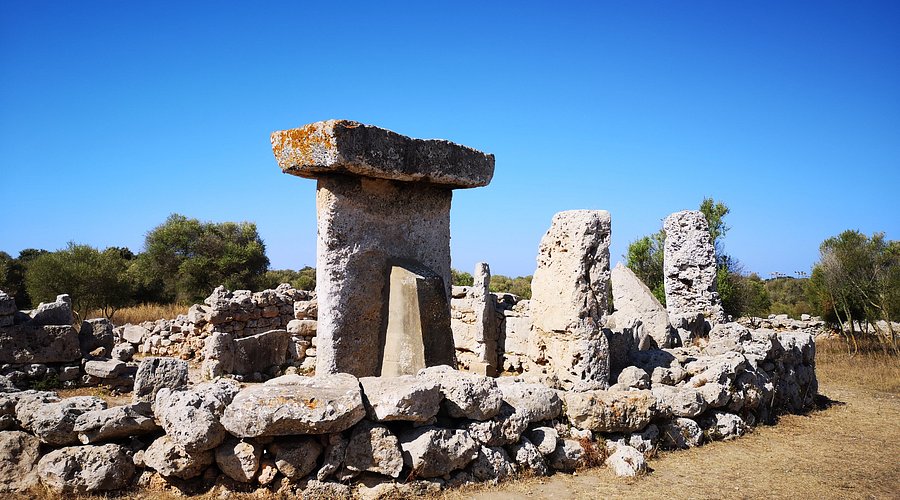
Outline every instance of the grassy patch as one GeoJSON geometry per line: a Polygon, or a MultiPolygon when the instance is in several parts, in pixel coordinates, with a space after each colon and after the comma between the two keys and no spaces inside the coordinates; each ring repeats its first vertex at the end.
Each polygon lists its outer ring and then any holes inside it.
{"type": "MultiPolygon", "coordinates": [[[[128,323],[134,324],[138,324],[145,321],[155,321],[161,319],[174,319],[180,314],[186,314],[190,306],[178,304],[152,304],[147,303],[119,309],[113,315],[112,320],[115,324],[120,325],[128,323]]],[[[86,318],[96,318],[103,317],[103,313],[97,309],[89,312],[86,318]]]]}

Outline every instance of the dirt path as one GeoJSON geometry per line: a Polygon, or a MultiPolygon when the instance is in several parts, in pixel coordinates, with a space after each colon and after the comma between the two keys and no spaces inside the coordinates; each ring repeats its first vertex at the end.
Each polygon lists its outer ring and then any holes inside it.
{"type": "Polygon", "coordinates": [[[835,402],[832,406],[805,416],[784,416],[776,427],[760,427],[752,434],[731,442],[717,442],[691,450],[665,453],[650,462],[652,475],[633,480],[615,478],[607,469],[586,470],[575,476],[560,474],[547,478],[523,480],[488,489],[447,493],[447,499],[466,498],[493,500],[527,498],[559,500],[573,498],[664,498],[669,500],[695,498],[789,498],[793,499],[858,498],[900,498],[900,396],[823,383],[820,392],[835,402]]]}

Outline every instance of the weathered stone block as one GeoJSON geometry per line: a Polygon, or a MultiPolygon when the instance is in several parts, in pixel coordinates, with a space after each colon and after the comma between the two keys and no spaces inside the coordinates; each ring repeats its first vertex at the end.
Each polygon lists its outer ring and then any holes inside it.
{"type": "MultiPolygon", "coordinates": [[[[690,324],[698,314],[702,314],[711,326],[725,321],[724,314],[717,292],[715,248],[710,237],[708,224],[702,211],[682,211],[669,215],[663,223],[666,236],[664,251],[664,283],[666,295],[666,306],[673,325],[690,324]]],[[[682,332],[690,335],[708,332],[709,326],[702,332],[682,332]]]]}
{"type": "Polygon", "coordinates": [[[304,377],[296,375],[287,375],[270,380],[264,384],[243,389],[225,410],[221,422],[230,433],[239,437],[249,437],[331,433],[343,431],[356,423],[366,415],[358,379],[348,374],[328,374],[314,377],[304,377]]]}
{"type": "Polygon", "coordinates": [[[420,266],[407,264],[391,266],[389,283],[387,325],[382,351],[381,376],[388,377],[414,374],[427,366],[454,365],[455,355],[445,286],[440,276],[420,266]]]}
{"type": "Polygon", "coordinates": [[[287,359],[290,334],[285,330],[272,330],[266,332],[242,338],[234,339],[234,353],[231,373],[245,375],[251,374],[255,372],[265,372],[274,367],[279,367],[285,363],[287,359]]]}
{"type": "Polygon", "coordinates": [[[455,188],[468,188],[486,186],[493,176],[494,157],[468,147],[441,140],[413,139],[388,130],[347,120],[329,120],[314,123],[295,129],[274,132],[271,136],[272,148],[279,165],[285,173],[311,178],[316,178],[329,174],[349,174],[373,178],[444,185],[455,188]]]}
{"type": "Polygon", "coordinates": [[[609,355],[608,342],[600,328],[606,311],[609,280],[610,215],[607,211],[575,210],[556,214],[548,231],[541,240],[532,287],[531,311],[535,331],[532,356],[539,363],[547,362],[565,388],[577,390],[603,389],[609,386],[609,355]]]}
{"type": "Polygon", "coordinates": [[[0,363],[12,363],[16,364],[68,362],[77,360],[81,358],[81,351],[76,330],[69,325],[35,326],[30,323],[13,326],[0,330],[0,363]]]}
{"type": "Polygon", "coordinates": [[[669,322],[667,311],[659,302],[646,285],[636,276],[632,270],[619,263],[611,272],[611,283],[613,304],[617,318],[617,322],[624,323],[634,319],[641,320],[643,335],[637,341],[637,348],[644,350],[652,348],[665,348],[673,346],[675,339],[673,329],[669,322]]]}

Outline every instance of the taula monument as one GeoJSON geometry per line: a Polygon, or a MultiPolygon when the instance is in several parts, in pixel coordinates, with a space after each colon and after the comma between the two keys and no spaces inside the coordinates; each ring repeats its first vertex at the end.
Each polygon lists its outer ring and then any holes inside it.
{"type": "Polygon", "coordinates": [[[493,179],[494,156],[447,141],[413,139],[384,129],[345,120],[330,120],[272,133],[271,141],[274,154],[283,172],[317,180],[317,236],[316,259],[319,312],[317,373],[349,373],[359,377],[367,376],[413,374],[425,366],[456,365],[449,313],[450,281],[450,210],[453,189],[483,187],[493,179]]]}
{"type": "Polygon", "coordinates": [[[16,310],[15,298],[0,291],[0,498],[9,492],[66,495],[129,489],[211,491],[210,498],[251,491],[288,498],[421,498],[467,483],[500,481],[518,474],[547,475],[604,463],[620,477],[647,473],[646,457],[661,449],[689,448],[742,435],[757,423],[773,423],[779,414],[810,409],[817,392],[814,334],[794,327],[746,327],[723,314],[715,283],[715,250],[701,212],[679,212],[666,219],[664,258],[667,310],[627,266],[610,267],[611,214],[603,210],[569,210],[556,214],[539,245],[531,299],[489,291],[490,266],[478,263],[472,286],[450,286],[450,216],[452,189],[486,186],[494,174],[494,156],[445,141],[413,139],[357,122],[331,120],[271,134],[274,154],[284,172],[317,180],[317,292],[295,290],[288,284],[257,292],[220,288],[179,318],[117,327],[106,319],[86,319],[76,331],[69,295],[30,311],[16,310]],[[95,396],[66,396],[28,387],[41,380],[56,380],[67,387],[100,385],[133,394],[129,405],[95,396]],[[191,376],[189,358],[202,361],[202,377],[191,376]]]}

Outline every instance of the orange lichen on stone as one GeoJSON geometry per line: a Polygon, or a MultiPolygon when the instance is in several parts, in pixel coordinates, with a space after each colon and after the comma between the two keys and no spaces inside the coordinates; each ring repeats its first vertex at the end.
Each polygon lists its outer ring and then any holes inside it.
{"type": "Polygon", "coordinates": [[[272,145],[273,151],[283,170],[305,165],[314,165],[318,163],[317,158],[321,158],[326,151],[335,149],[336,146],[332,132],[335,121],[313,123],[298,128],[273,132],[270,138],[272,145]]]}

